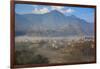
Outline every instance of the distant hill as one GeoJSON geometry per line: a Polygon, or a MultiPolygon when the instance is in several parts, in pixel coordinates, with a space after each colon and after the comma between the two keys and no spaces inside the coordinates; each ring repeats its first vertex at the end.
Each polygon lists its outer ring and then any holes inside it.
{"type": "Polygon", "coordinates": [[[37,36],[72,36],[87,35],[93,35],[94,29],[93,31],[94,27],[93,23],[89,23],[84,20],[81,19],[73,15],[69,16],[66,16],[60,12],[56,10],[50,12],[49,13],[41,14],[22,14],[24,15],[19,14],[15,14],[15,30],[16,36],[24,35],[37,36]]]}

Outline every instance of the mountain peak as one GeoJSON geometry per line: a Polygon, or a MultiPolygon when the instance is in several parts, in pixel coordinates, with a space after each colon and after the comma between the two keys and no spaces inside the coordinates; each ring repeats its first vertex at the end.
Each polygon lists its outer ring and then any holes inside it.
{"type": "Polygon", "coordinates": [[[64,16],[64,14],[57,10],[53,10],[50,12],[46,14],[56,15],[55,16],[59,15],[60,16],[64,16]]]}
{"type": "Polygon", "coordinates": [[[50,12],[60,12],[57,10],[53,10],[50,12]]]}
{"type": "Polygon", "coordinates": [[[74,15],[69,15],[72,17],[77,17],[74,15]]]}
{"type": "Polygon", "coordinates": [[[57,10],[53,10],[49,13],[53,13],[56,14],[54,13],[59,14],[63,14],[59,11],[57,10]]]}
{"type": "Polygon", "coordinates": [[[70,15],[69,17],[73,19],[80,19],[78,17],[74,15],[70,15]]]}

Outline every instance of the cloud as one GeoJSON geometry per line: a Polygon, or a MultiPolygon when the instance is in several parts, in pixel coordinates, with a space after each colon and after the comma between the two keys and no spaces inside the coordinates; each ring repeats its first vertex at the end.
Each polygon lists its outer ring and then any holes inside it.
{"type": "Polygon", "coordinates": [[[51,6],[51,10],[60,10],[64,8],[65,7],[59,6],[51,6]]]}
{"type": "Polygon", "coordinates": [[[48,8],[44,8],[39,10],[41,11],[39,12],[45,13],[49,12],[49,9],[48,8]]]}
{"type": "Polygon", "coordinates": [[[71,13],[76,11],[70,8],[66,9],[64,8],[66,7],[60,6],[51,6],[51,10],[57,10],[63,13],[71,13]]]}
{"type": "Polygon", "coordinates": [[[38,14],[42,14],[50,12],[49,11],[49,9],[44,7],[40,9],[36,8],[33,10],[32,9],[32,13],[38,14]]]}
{"type": "Polygon", "coordinates": [[[67,13],[71,13],[75,11],[74,10],[70,8],[66,10],[67,13]]]}
{"type": "Polygon", "coordinates": [[[65,10],[59,10],[60,12],[65,13],[71,13],[76,11],[70,8],[69,8],[65,10]]]}
{"type": "Polygon", "coordinates": [[[66,8],[65,10],[65,7],[59,6],[52,6],[49,8],[45,7],[41,8],[37,8],[37,7],[32,10],[32,13],[37,14],[42,14],[47,13],[54,10],[58,10],[60,12],[64,14],[67,13],[72,13],[76,11],[71,8],[66,8]]]}

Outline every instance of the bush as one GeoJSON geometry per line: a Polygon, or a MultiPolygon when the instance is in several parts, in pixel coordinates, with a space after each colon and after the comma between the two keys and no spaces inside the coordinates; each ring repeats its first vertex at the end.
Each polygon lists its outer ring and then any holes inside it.
{"type": "Polygon", "coordinates": [[[40,64],[49,63],[48,59],[45,57],[41,55],[37,54],[36,53],[36,49],[34,48],[28,48],[31,46],[29,45],[25,43],[26,44],[22,43],[24,44],[20,43],[18,44],[16,44],[17,50],[16,48],[15,55],[16,53],[15,60],[16,65],[18,65],[22,64],[20,65],[25,64],[40,64]]]}
{"type": "Polygon", "coordinates": [[[22,64],[37,64],[48,63],[49,62],[47,58],[41,55],[35,55],[34,52],[26,51],[28,50],[19,50],[21,51],[16,51],[16,63],[17,65],[22,64]]]}

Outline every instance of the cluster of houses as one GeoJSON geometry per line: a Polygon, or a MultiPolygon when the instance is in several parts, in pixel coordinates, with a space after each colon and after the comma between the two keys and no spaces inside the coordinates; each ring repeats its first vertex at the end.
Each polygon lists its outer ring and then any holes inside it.
{"type": "MultiPolygon", "coordinates": [[[[74,47],[74,43],[76,43],[81,44],[85,42],[83,41],[92,41],[92,45],[91,45],[93,49],[95,47],[94,40],[94,38],[92,37],[82,37],[78,39],[70,39],[72,40],[64,39],[48,39],[38,40],[40,39],[35,40],[31,40],[32,44],[34,45],[34,44],[38,46],[42,46],[56,49],[70,46],[70,47],[74,47]]],[[[20,42],[30,42],[30,40],[26,39],[22,41],[20,42]]]]}

